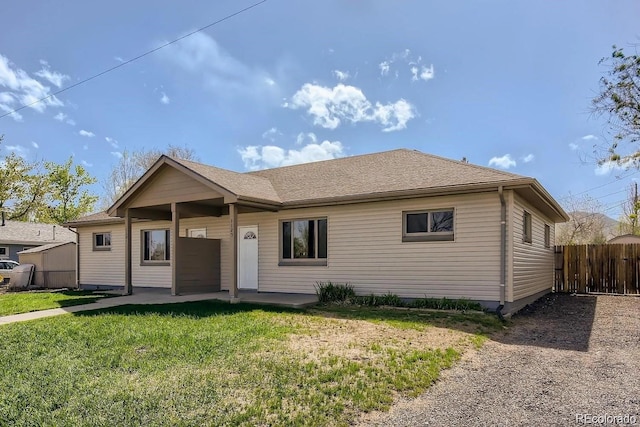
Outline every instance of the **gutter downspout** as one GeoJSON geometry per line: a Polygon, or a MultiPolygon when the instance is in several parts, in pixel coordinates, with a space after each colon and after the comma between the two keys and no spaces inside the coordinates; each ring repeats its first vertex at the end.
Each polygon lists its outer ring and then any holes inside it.
{"type": "Polygon", "coordinates": [[[502,320],[505,320],[501,311],[504,307],[506,290],[506,205],[503,190],[503,186],[499,186],[498,190],[501,206],[501,238],[500,243],[501,247],[500,256],[500,300],[499,305],[496,309],[497,316],[502,320]]]}
{"type": "Polygon", "coordinates": [[[75,281],[76,289],[79,289],[80,284],[79,276],[80,278],[80,248],[79,233],[69,227],[64,227],[76,235],[76,255],[75,260],[76,268],[75,281]]]}

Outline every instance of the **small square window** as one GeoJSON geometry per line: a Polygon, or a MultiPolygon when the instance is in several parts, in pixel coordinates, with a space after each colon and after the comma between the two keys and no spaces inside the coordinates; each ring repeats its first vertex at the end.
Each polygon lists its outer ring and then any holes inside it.
{"type": "Polygon", "coordinates": [[[426,241],[454,241],[454,209],[440,209],[438,210],[408,212],[403,212],[403,229],[402,238],[403,242],[426,241]]]}
{"type": "Polygon", "coordinates": [[[523,242],[528,243],[532,243],[532,217],[530,213],[525,211],[524,210],[523,217],[523,242]]]}
{"type": "Polygon", "coordinates": [[[550,226],[547,224],[545,224],[544,235],[544,242],[545,248],[550,248],[551,243],[550,226]]]}
{"type": "Polygon", "coordinates": [[[6,257],[10,254],[9,253],[8,247],[2,246],[0,246],[0,257],[6,257]]]}
{"type": "Polygon", "coordinates": [[[103,233],[93,233],[93,251],[109,251],[111,247],[111,232],[105,232],[103,233]]]}

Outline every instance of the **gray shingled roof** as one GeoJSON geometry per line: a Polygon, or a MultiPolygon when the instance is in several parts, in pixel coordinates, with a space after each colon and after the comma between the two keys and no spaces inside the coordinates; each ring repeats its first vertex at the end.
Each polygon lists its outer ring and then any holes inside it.
{"type": "Polygon", "coordinates": [[[40,245],[50,243],[75,241],[75,233],[59,225],[46,224],[42,223],[15,221],[5,221],[5,226],[0,226],[0,244],[19,244],[32,245],[36,244],[40,245]],[[55,228],[55,239],[54,236],[54,226],[55,228]]]}
{"type": "Polygon", "coordinates": [[[235,172],[191,161],[174,158],[171,159],[191,170],[210,181],[234,194],[243,198],[257,200],[273,202],[279,203],[281,201],[278,195],[269,179],[254,175],[235,172]]]}
{"type": "Polygon", "coordinates": [[[107,212],[103,211],[85,216],[77,219],[68,223],[74,225],[84,223],[94,223],[92,224],[101,223],[109,223],[120,222],[124,220],[119,217],[113,217],[109,216],[107,212]]]}
{"type": "Polygon", "coordinates": [[[249,173],[269,179],[285,204],[327,199],[336,199],[413,190],[445,188],[512,181],[527,178],[522,176],[427,154],[415,150],[400,149],[385,152],[263,170],[249,173]]]}
{"type": "MultiPolygon", "coordinates": [[[[423,153],[416,150],[400,149],[384,152],[309,163],[244,173],[235,172],[191,161],[168,158],[241,199],[267,202],[277,206],[300,206],[327,203],[338,201],[344,202],[380,197],[399,197],[406,195],[437,193],[444,194],[464,190],[480,189],[497,185],[536,186],[542,194],[562,216],[562,210],[541,186],[532,178],[423,153]]],[[[103,212],[76,220],[73,224],[122,221],[103,212]]]]}

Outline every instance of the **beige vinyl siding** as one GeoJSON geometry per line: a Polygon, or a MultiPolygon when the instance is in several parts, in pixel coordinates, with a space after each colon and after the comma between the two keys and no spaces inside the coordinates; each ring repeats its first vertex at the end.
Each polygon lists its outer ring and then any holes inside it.
{"type": "Polygon", "coordinates": [[[159,205],[175,202],[195,201],[222,197],[222,195],[214,191],[185,174],[171,167],[165,167],[155,176],[151,182],[146,184],[144,188],[128,206],[131,207],[143,207],[159,205]]]}
{"type": "Polygon", "coordinates": [[[513,289],[510,301],[512,302],[540,292],[546,290],[551,291],[553,285],[554,269],[554,258],[553,247],[555,239],[554,232],[554,223],[515,194],[513,200],[511,214],[514,232],[512,236],[513,248],[513,289]],[[525,210],[532,215],[532,243],[523,243],[523,214],[525,210]],[[544,244],[544,234],[545,224],[550,225],[550,248],[546,248],[544,244]]]}
{"type": "Polygon", "coordinates": [[[79,234],[80,269],[79,276],[81,285],[101,285],[122,286],[124,282],[124,228],[122,224],[118,223],[117,224],[94,226],[81,227],[77,230],[79,234]],[[93,233],[102,233],[105,232],[111,232],[111,250],[107,251],[93,251],[93,233]]]}
{"type": "MultiPolygon", "coordinates": [[[[238,226],[258,225],[259,240],[259,291],[267,292],[315,293],[314,284],[319,281],[350,282],[360,294],[392,292],[403,297],[445,297],[495,301],[499,299],[500,219],[500,204],[497,192],[465,195],[290,210],[273,213],[262,212],[239,215],[238,226]],[[327,266],[279,266],[279,220],[326,217],[328,221],[328,253],[327,266]],[[455,208],[455,242],[402,242],[402,211],[455,208]]],[[[200,218],[181,221],[181,235],[185,228],[199,228],[206,225],[208,238],[222,238],[222,287],[227,290],[230,282],[229,220],[227,215],[220,218],[208,218],[205,224],[200,218]]]]}
{"type": "MultiPolygon", "coordinates": [[[[171,221],[145,221],[143,222],[134,222],[132,225],[132,285],[138,287],[148,287],[171,288],[171,265],[141,265],[142,255],[142,230],[171,229],[171,221]]],[[[173,259],[171,253],[169,258],[173,259]]]]}

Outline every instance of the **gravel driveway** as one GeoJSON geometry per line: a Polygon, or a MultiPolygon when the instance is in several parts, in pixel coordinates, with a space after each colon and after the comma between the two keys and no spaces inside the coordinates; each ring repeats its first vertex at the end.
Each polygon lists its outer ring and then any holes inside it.
{"type": "Polygon", "coordinates": [[[572,296],[561,294],[544,298],[525,311],[513,317],[513,324],[507,331],[494,337],[479,351],[465,358],[452,369],[444,373],[440,381],[418,398],[401,401],[387,413],[371,414],[362,419],[362,425],[425,426],[450,426],[581,425],[576,418],[580,414],[624,416],[636,416],[636,425],[640,425],[640,298],[616,296],[572,296]]]}

